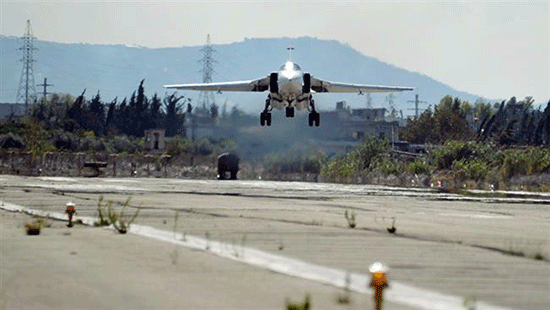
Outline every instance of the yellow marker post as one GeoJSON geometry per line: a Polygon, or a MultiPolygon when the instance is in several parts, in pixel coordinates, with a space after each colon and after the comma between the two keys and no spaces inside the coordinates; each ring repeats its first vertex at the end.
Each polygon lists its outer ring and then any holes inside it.
{"type": "Polygon", "coordinates": [[[73,226],[72,219],[74,214],[76,213],[75,208],[75,204],[71,202],[70,202],[66,204],[66,212],[68,215],[68,227],[72,227],[73,226]]]}
{"type": "Polygon", "coordinates": [[[369,267],[369,271],[371,272],[371,278],[370,287],[373,287],[375,291],[374,292],[375,310],[381,310],[383,302],[383,290],[389,286],[387,280],[387,267],[380,263],[376,262],[369,267]]]}

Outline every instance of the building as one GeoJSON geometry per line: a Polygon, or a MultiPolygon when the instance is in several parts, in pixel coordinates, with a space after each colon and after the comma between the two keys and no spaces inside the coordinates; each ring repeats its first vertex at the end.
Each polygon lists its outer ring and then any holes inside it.
{"type": "Polygon", "coordinates": [[[327,111],[322,113],[322,120],[323,124],[319,128],[316,138],[319,140],[344,141],[357,141],[362,140],[369,136],[381,138],[386,137],[390,143],[399,141],[399,128],[405,124],[398,119],[390,119],[386,117],[386,108],[366,109],[350,109],[346,105],[346,101],[336,102],[336,109],[332,111],[327,111]]]}
{"type": "Polygon", "coordinates": [[[145,148],[148,150],[164,150],[165,146],[165,130],[163,129],[152,129],[150,130],[146,130],[145,133],[145,148]]]}

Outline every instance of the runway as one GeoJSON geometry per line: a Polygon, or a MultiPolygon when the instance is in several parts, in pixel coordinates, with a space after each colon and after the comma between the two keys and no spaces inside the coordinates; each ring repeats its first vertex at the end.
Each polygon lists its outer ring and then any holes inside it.
{"type": "Polygon", "coordinates": [[[227,244],[239,245],[329,268],[365,275],[370,262],[381,261],[388,265],[390,279],[409,286],[465,299],[473,299],[498,306],[521,309],[547,309],[549,304],[550,274],[549,253],[550,216],[545,196],[517,195],[512,198],[504,198],[504,194],[493,197],[465,197],[423,189],[403,189],[386,187],[283,182],[251,181],[224,182],[203,180],[151,179],[84,179],[62,178],[24,178],[9,176],[0,176],[2,199],[7,202],[52,212],[61,212],[69,199],[75,202],[79,216],[95,216],[98,196],[104,195],[106,200],[123,202],[127,196],[132,196],[132,206],[142,209],[136,223],[164,230],[173,231],[175,215],[179,211],[177,232],[227,244]],[[357,227],[350,230],[344,216],[345,209],[356,214],[357,227]],[[386,232],[395,217],[396,234],[386,232]]]}

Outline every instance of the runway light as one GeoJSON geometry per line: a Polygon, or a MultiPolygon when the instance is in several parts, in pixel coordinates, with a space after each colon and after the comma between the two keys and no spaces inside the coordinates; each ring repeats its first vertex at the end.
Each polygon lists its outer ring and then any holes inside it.
{"type": "Polygon", "coordinates": [[[65,211],[68,215],[68,227],[72,227],[73,226],[72,221],[73,215],[76,213],[75,208],[75,204],[71,202],[68,202],[66,205],[66,211],[65,211]]]}
{"type": "Polygon", "coordinates": [[[383,290],[389,286],[387,279],[387,267],[380,262],[376,262],[370,266],[369,270],[371,274],[371,278],[370,287],[373,287],[375,291],[374,294],[375,310],[381,310],[383,302],[383,290]]]}

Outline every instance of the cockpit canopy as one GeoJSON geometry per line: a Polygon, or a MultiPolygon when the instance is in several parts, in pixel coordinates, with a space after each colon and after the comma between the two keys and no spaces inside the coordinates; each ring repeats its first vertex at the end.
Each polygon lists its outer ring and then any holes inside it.
{"type": "Polygon", "coordinates": [[[301,71],[301,68],[296,64],[290,61],[287,61],[285,64],[280,67],[280,71],[291,71],[289,70],[297,71],[301,71]]]}

